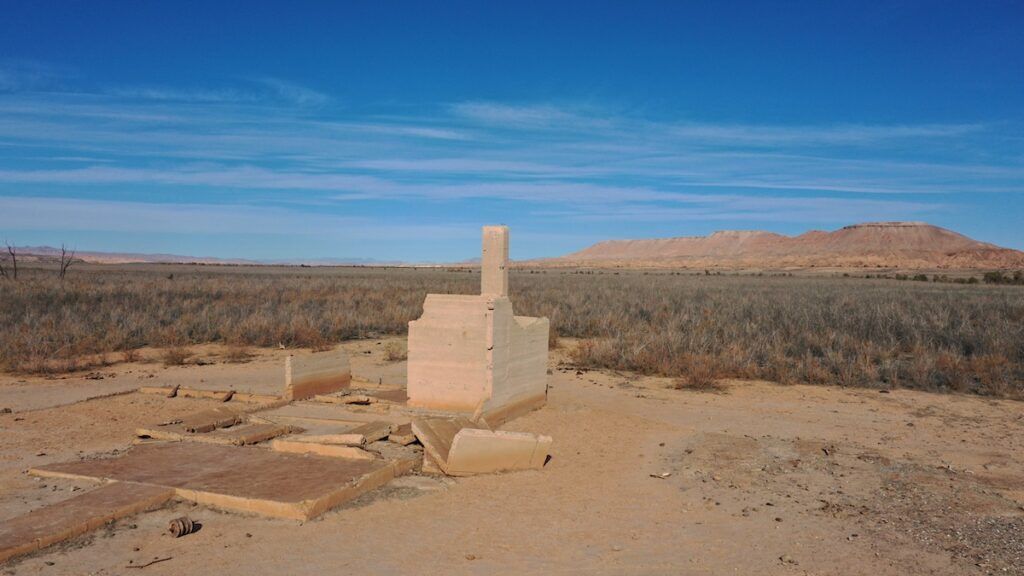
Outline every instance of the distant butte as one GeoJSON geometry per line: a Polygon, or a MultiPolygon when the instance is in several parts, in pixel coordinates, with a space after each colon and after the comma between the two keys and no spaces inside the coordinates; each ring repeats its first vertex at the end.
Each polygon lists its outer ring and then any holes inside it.
{"type": "Polygon", "coordinates": [[[563,257],[520,263],[529,265],[558,266],[742,269],[827,268],[979,269],[1024,269],[1024,252],[977,241],[953,231],[922,222],[872,222],[850,225],[832,232],[813,230],[797,236],[790,236],[764,231],[718,231],[709,235],[658,239],[604,241],[563,257]]]}

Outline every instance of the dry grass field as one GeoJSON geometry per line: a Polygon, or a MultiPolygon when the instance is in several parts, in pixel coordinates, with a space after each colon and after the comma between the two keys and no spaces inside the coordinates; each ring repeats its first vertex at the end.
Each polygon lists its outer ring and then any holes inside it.
{"type": "MultiPolygon", "coordinates": [[[[791,383],[962,391],[1019,399],[1024,393],[1024,287],[913,282],[880,279],[777,276],[707,276],[690,273],[557,270],[517,270],[512,273],[512,297],[518,314],[549,316],[556,336],[580,339],[569,355],[580,366],[677,377],[679,387],[707,387],[717,378],[755,378],[791,383]]],[[[480,276],[468,270],[417,269],[254,267],[165,265],[81,266],[74,266],[62,284],[48,267],[24,268],[18,281],[0,281],[0,368],[29,374],[62,372],[133,359],[133,350],[145,346],[167,347],[166,364],[187,363],[189,346],[204,343],[232,344],[243,358],[246,346],[320,347],[341,340],[406,333],[406,322],[419,316],[427,292],[476,293],[480,276]]]]}

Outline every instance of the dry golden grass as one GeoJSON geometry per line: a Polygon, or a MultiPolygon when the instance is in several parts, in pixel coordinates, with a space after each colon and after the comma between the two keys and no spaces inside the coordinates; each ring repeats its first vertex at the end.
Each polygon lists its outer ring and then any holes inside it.
{"type": "MultiPolygon", "coordinates": [[[[548,316],[553,324],[552,344],[562,337],[582,339],[572,358],[582,366],[610,368],[676,377],[695,383],[730,377],[874,387],[906,387],[1020,397],[1024,391],[1024,290],[1019,286],[906,282],[885,279],[747,276],[566,270],[516,271],[512,273],[512,296],[517,314],[548,316]]],[[[418,317],[427,292],[476,294],[480,275],[463,270],[177,266],[81,266],[68,275],[62,287],[52,270],[24,268],[18,281],[0,281],[0,364],[10,371],[51,372],[87,368],[102,353],[130,351],[144,346],[181,347],[205,342],[246,346],[324,347],[341,340],[406,333],[408,321],[418,317]]]]}

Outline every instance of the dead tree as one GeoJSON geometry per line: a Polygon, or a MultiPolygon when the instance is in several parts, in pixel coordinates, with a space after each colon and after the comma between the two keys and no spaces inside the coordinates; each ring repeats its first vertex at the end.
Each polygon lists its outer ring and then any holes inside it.
{"type": "Polygon", "coordinates": [[[65,278],[67,270],[72,264],[74,260],[75,252],[73,248],[69,255],[69,253],[63,243],[61,249],[60,263],[59,278],[62,283],[65,278]]]}
{"type": "Polygon", "coordinates": [[[12,271],[12,279],[17,280],[18,276],[17,255],[16,248],[8,243],[5,242],[7,251],[10,256],[12,271]]]}

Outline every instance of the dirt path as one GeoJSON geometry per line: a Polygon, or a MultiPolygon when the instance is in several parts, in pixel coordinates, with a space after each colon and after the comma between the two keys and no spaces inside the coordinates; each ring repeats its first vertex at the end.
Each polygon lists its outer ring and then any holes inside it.
{"type": "MultiPolygon", "coordinates": [[[[555,439],[553,458],[544,470],[450,480],[410,477],[306,524],[247,517],[180,505],[123,521],[108,529],[6,566],[11,574],[344,573],[395,574],[1024,574],[1024,403],[901,391],[886,394],[870,391],[733,381],[722,394],[667,390],[667,380],[559,368],[553,360],[549,406],[512,423],[508,428],[551,434],[555,439]],[[167,521],[186,510],[204,526],[198,533],[177,540],[163,534],[167,521]],[[139,571],[124,567],[164,557],[172,558],[139,571]]],[[[30,479],[20,473],[30,465],[127,447],[134,421],[146,421],[196,409],[203,402],[132,394],[33,412],[0,416],[0,488],[4,518],[40,503],[69,497],[76,485],[30,479]]],[[[401,364],[382,361],[374,342],[363,342],[356,374],[401,374],[401,364]]],[[[175,369],[202,379],[227,365],[175,369]]]]}

